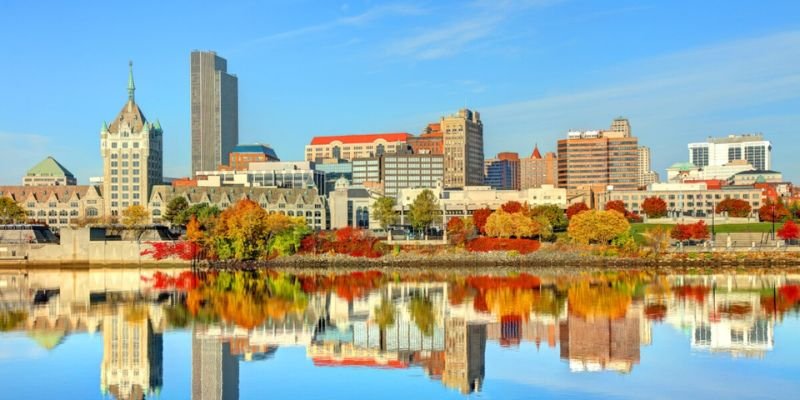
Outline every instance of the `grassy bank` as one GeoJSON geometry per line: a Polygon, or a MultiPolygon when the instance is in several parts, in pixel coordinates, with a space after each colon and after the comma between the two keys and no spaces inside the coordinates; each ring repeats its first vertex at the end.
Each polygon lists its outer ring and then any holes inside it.
{"type": "MultiPolygon", "coordinates": [[[[764,233],[771,232],[772,224],[768,222],[760,222],[756,223],[736,224],[725,224],[715,225],[715,229],[716,233],[764,233]]],[[[640,234],[651,228],[660,227],[670,229],[675,225],[667,224],[656,224],[636,223],[631,225],[631,233],[636,234],[640,234]]],[[[776,229],[780,228],[781,224],[776,224],[776,229]]]]}

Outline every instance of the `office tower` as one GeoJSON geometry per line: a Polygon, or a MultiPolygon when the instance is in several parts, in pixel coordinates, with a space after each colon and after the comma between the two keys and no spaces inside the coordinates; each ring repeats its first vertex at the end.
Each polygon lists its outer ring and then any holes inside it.
{"type": "Polygon", "coordinates": [[[638,183],[639,187],[645,187],[653,183],[658,183],[659,179],[657,173],[652,170],[651,161],[651,152],[649,147],[645,146],[640,146],[638,150],[639,160],[639,168],[638,183]]]}
{"type": "Polygon", "coordinates": [[[128,84],[128,101],[110,125],[104,122],[101,131],[101,153],[103,160],[103,197],[106,215],[114,217],[121,215],[121,211],[132,205],[146,205],[153,185],[161,184],[163,177],[163,153],[162,148],[163,132],[159,121],[151,122],[146,119],[142,111],[136,103],[134,98],[135,88],[131,62],[128,84]]]}
{"type": "Polygon", "coordinates": [[[570,190],[590,188],[604,189],[610,186],[617,190],[634,190],[638,188],[639,168],[639,152],[638,139],[632,136],[628,121],[622,118],[614,119],[610,130],[578,131],[569,131],[566,139],[558,140],[558,186],[570,190]]]}
{"type": "Polygon", "coordinates": [[[468,109],[461,109],[457,114],[442,117],[440,124],[444,137],[444,147],[445,163],[444,186],[448,188],[456,188],[468,186],[483,185],[484,159],[483,126],[479,113],[468,109]]]}
{"type": "Polygon", "coordinates": [[[221,165],[227,165],[229,161],[229,154],[238,143],[238,77],[227,73],[227,61],[210,51],[192,51],[191,56],[191,114],[192,160],[191,170],[193,176],[199,171],[208,171],[215,170],[221,165]]]}
{"type": "Polygon", "coordinates": [[[520,190],[520,161],[518,153],[508,152],[498,153],[496,158],[489,159],[485,160],[484,183],[494,189],[501,190],[520,190]]]}
{"type": "Polygon", "coordinates": [[[49,156],[27,171],[26,175],[23,178],[23,186],[53,186],[76,185],[77,181],[73,174],[52,157],[49,156]]]}
{"type": "Polygon", "coordinates": [[[543,185],[557,185],[557,157],[555,153],[547,152],[543,157],[536,145],[531,156],[520,160],[520,183],[521,189],[537,188],[543,185]]]}
{"type": "Polygon", "coordinates": [[[763,134],[743,134],[741,135],[731,135],[719,138],[709,137],[706,142],[690,143],[688,147],[689,151],[689,161],[697,167],[716,166],[722,166],[738,160],[745,160],[757,170],[771,170],[771,142],[764,140],[763,134]]]}

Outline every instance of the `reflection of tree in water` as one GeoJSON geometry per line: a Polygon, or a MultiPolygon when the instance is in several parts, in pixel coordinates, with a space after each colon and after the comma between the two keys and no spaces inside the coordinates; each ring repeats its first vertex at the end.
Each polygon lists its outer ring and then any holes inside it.
{"type": "Polygon", "coordinates": [[[416,325],[425,336],[432,336],[435,323],[435,316],[433,310],[433,304],[429,297],[415,296],[411,298],[409,305],[409,312],[416,325]]]}
{"type": "Polygon", "coordinates": [[[27,319],[27,313],[23,311],[13,310],[4,311],[0,311],[0,332],[4,332],[9,331],[14,329],[24,321],[27,319]]]}

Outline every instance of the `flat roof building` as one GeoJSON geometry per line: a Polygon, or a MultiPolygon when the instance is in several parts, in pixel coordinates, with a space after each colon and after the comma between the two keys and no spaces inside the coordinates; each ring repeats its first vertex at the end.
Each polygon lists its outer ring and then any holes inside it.
{"type": "Polygon", "coordinates": [[[410,152],[407,140],[413,136],[408,133],[378,133],[374,134],[359,134],[324,136],[315,136],[305,148],[305,161],[317,161],[323,159],[342,159],[350,161],[359,158],[369,158],[391,153],[410,152]]]}
{"type": "Polygon", "coordinates": [[[729,135],[725,137],[710,137],[704,142],[688,143],[689,161],[697,167],[715,166],[721,166],[737,160],[745,160],[757,170],[769,170],[771,166],[771,143],[763,138],[763,134],[742,134],[738,135],[729,135]]]}

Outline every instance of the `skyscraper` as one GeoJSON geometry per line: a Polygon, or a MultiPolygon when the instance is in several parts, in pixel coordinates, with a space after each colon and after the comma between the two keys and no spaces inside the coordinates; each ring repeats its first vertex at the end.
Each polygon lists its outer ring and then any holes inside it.
{"type": "Polygon", "coordinates": [[[128,82],[128,101],[110,125],[104,122],[101,131],[101,154],[104,166],[103,197],[107,215],[114,217],[120,215],[122,210],[132,205],[147,205],[152,186],[162,183],[163,177],[163,153],[162,149],[163,133],[159,121],[149,122],[145,117],[134,98],[135,88],[131,61],[128,82]]]}
{"type": "Polygon", "coordinates": [[[640,188],[645,187],[652,183],[658,183],[659,178],[657,173],[651,169],[651,152],[649,147],[645,146],[640,146],[638,150],[639,160],[639,169],[638,184],[640,188]]]}
{"type": "Polygon", "coordinates": [[[209,171],[216,170],[219,165],[228,165],[229,154],[238,143],[238,77],[227,73],[227,61],[210,51],[192,51],[191,56],[191,97],[192,173],[193,177],[197,171],[209,171]]]}
{"type": "Polygon", "coordinates": [[[483,125],[479,113],[468,109],[462,109],[457,113],[451,116],[441,117],[440,128],[444,135],[444,151],[445,159],[444,184],[446,188],[458,188],[466,186],[474,186],[483,184],[484,163],[483,125]]]}
{"type": "Polygon", "coordinates": [[[628,120],[621,118],[616,118],[612,123],[610,130],[578,131],[569,131],[567,139],[558,140],[558,186],[570,190],[588,187],[603,189],[608,186],[612,186],[617,190],[634,190],[638,189],[639,167],[639,154],[638,139],[632,136],[628,120]]]}

